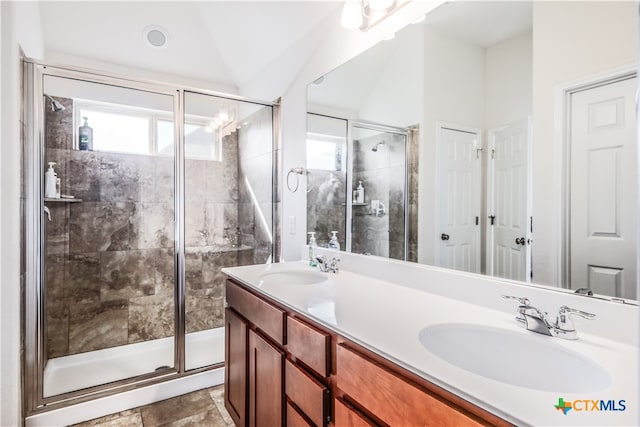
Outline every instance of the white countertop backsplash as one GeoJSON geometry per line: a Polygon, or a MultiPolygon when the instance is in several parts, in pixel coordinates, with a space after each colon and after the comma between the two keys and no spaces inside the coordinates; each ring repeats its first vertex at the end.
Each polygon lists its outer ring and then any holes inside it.
{"type": "MultiPolygon", "coordinates": [[[[265,285],[259,276],[264,273],[290,269],[311,270],[307,262],[300,262],[227,268],[223,270],[226,274],[392,361],[479,406],[517,425],[640,425],[638,406],[638,307],[578,295],[540,286],[524,286],[519,283],[428,266],[316,248],[317,254],[340,257],[340,273],[328,274],[328,281],[313,285],[265,285]],[[421,345],[418,336],[422,328],[441,323],[469,323],[501,328],[542,340],[553,340],[553,343],[586,356],[607,370],[612,380],[609,388],[593,393],[564,393],[541,391],[507,384],[467,372],[433,355],[421,345]],[[502,294],[528,297],[532,306],[548,312],[553,319],[560,306],[565,305],[596,314],[598,318],[591,320],[574,317],[580,339],[573,341],[539,335],[517,326],[514,318],[517,302],[501,299],[502,294]],[[561,396],[565,401],[584,400],[626,400],[626,411],[570,411],[566,416],[554,408],[561,396]]],[[[305,245],[303,259],[307,258],[308,250],[305,245]]]]}

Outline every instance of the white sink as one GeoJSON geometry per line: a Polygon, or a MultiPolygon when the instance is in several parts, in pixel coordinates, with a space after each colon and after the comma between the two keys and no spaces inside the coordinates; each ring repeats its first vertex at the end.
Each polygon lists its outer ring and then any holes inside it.
{"type": "Polygon", "coordinates": [[[504,329],[468,324],[445,323],[426,327],[419,332],[419,341],[430,352],[443,360],[469,372],[504,383],[537,390],[570,393],[583,393],[600,391],[607,388],[612,382],[609,373],[590,359],[554,343],[557,338],[548,337],[530,332],[524,334],[504,329]]]}
{"type": "Polygon", "coordinates": [[[328,280],[328,275],[319,271],[309,270],[283,270],[279,271],[272,271],[263,273],[259,275],[260,281],[265,285],[311,285],[321,283],[328,280]]]}

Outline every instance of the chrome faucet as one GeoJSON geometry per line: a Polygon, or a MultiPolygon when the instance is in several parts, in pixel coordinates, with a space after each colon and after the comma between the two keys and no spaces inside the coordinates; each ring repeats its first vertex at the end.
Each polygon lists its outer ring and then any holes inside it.
{"type": "Polygon", "coordinates": [[[560,307],[558,314],[554,323],[551,323],[548,319],[548,313],[540,311],[538,308],[531,306],[528,298],[502,295],[503,299],[512,299],[517,300],[520,304],[517,309],[517,313],[515,318],[519,325],[524,327],[528,330],[538,333],[546,335],[560,338],[573,340],[577,339],[577,333],[571,315],[577,315],[587,319],[593,319],[597,315],[565,306],[560,307]]]}
{"type": "Polygon", "coordinates": [[[339,269],[338,263],[340,262],[340,258],[332,257],[329,261],[322,255],[316,257],[320,271],[325,272],[338,273],[339,269]]]}

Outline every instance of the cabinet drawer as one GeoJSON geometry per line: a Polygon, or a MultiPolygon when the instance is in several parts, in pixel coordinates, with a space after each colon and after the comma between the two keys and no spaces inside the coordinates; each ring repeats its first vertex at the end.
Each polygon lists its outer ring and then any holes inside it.
{"type": "Polygon", "coordinates": [[[304,418],[298,411],[297,409],[293,407],[290,401],[287,401],[286,408],[286,427],[313,427],[313,425],[307,422],[304,418]]]}
{"type": "Polygon", "coordinates": [[[317,373],[324,377],[328,377],[330,373],[330,335],[320,331],[305,323],[295,318],[287,317],[287,349],[291,354],[317,373]]]}
{"type": "Polygon", "coordinates": [[[337,386],[344,392],[382,421],[392,426],[420,426],[427,425],[450,426],[478,426],[483,425],[472,415],[462,412],[439,399],[400,378],[390,371],[359,354],[340,343],[337,347],[337,386]],[[363,384],[375,384],[375,387],[362,387],[363,384]]]}
{"type": "Polygon", "coordinates": [[[288,360],[287,359],[285,367],[285,395],[291,400],[317,427],[326,426],[328,415],[329,393],[329,389],[313,378],[288,360]]]}
{"type": "Polygon", "coordinates": [[[334,423],[335,427],[374,427],[377,425],[370,421],[351,406],[339,398],[335,400],[335,412],[334,423]]]}
{"type": "Polygon", "coordinates": [[[231,307],[251,322],[276,342],[282,345],[284,344],[285,331],[285,322],[286,316],[285,312],[266,302],[255,295],[247,291],[231,281],[227,280],[226,285],[226,300],[231,307]]]}

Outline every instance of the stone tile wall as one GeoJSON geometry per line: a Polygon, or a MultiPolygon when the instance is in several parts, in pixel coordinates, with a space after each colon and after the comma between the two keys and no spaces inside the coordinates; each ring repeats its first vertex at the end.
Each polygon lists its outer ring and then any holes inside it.
{"type": "MultiPolygon", "coordinates": [[[[73,150],[72,100],[57,98],[67,109],[59,113],[47,112],[45,131],[45,162],[57,161],[55,168],[62,182],[62,192],[83,200],[78,203],[44,202],[51,209],[52,222],[45,221],[45,301],[47,344],[47,358],[56,357],[174,335],[174,157],[121,154],[73,150]]],[[[264,258],[265,249],[258,231],[254,242],[251,238],[254,227],[254,215],[247,215],[243,209],[243,194],[238,185],[238,132],[223,138],[223,162],[186,159],[185,171],[186,271],[186,332],[224,326],[224,280],[221,267],[252,263],[264,258]],[[232,247],[228,238],[239,224],[244,228],[242,247],[232,247]]],[[[257,162],[253,174],[257,182],[264,182],[264,176],[257,177],[258,170],[269,167],[262,175],[271,175],[270,165],[257,162]]],[[[261,193],[261,200],[270,200],[272,188],[268,187],[261,193]]]]}
{"type": "Polygon", "coordinates": [[[236,134],[238,138],[238,178],[237,183],[238,193],[237,216],[241,234],[241,243],[254,248],[251,258],[242,260],[243,263],[249,262],[253,264],[258,264],[272,261],[272,245],[277,239],[278,234],[277,230],[273,230],[273,212],[278,206],[273,197],[275,184],[273,180],[274,157],[273,144],[273,112],[271,107],[263,107],[244,119],[242,127],[236,134]]]}
{"type": "Polygon", "coordinates": [[[360,139],[353,142],[353,187],[357,187],[360,180],[365,190],[365,201],[368,206],[353,206],[352,239],[352,252],[359,253],[364,253],[396,259],[404,259],[405,209],[405,165],[406,159],[404,137],[399,135],[383,134],[360,139]],[[384,216],[373,215],[370,209],[370,204],[373,199],[379,200],[384,204],[387,212],[384,216]],[[383,140],[385,144],[380,146],[375,153],[371,148],[383,140]]]}

